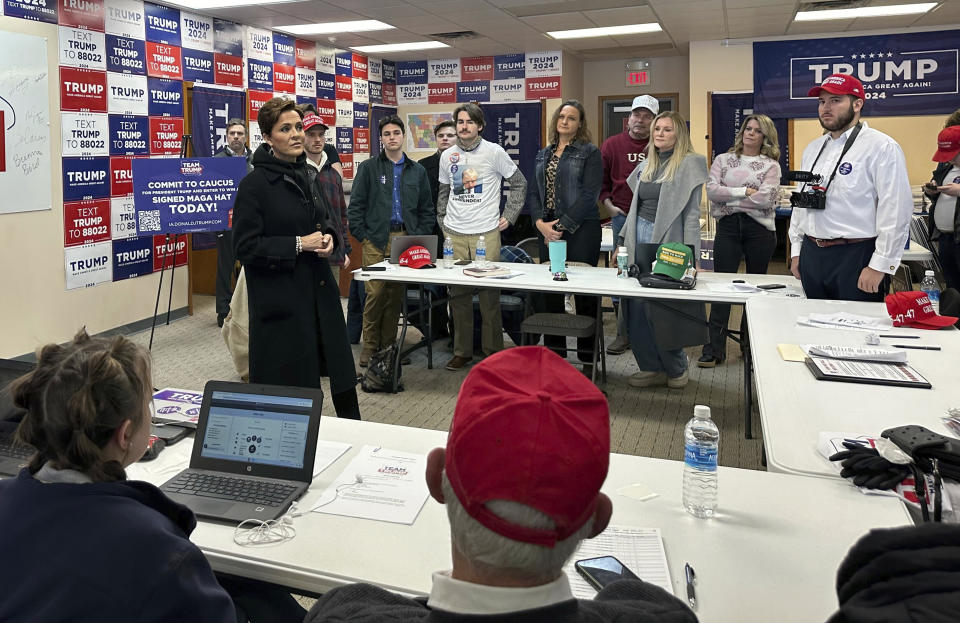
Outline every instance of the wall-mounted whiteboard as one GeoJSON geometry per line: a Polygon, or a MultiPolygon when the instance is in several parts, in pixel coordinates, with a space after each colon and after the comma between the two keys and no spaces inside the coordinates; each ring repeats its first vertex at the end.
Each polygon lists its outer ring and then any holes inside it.
{"type": "Polygon", "coordinates": [[[0,59],[6,59],[0,65],[0,159],[0,214],[51,209],[51,148],[47,44],[45,38],[0,30],[0,59]]]}

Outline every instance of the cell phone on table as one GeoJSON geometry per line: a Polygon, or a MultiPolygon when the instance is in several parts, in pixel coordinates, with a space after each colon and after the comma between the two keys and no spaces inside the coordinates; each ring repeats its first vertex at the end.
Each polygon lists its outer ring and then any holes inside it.
{"type": "Polygon", "coordinates": [[[762,284],[757,286],[758,289],[766,290],[781,289],[787,287],[783,284],[762,284]]]}
{"type": "Polygon", "coordinates": [[[603,556],[598,558],[583,559],[575,562],[575,570],[592,586],[598,591],[615,581],[625,579],[640,579],[631,570],[614,556],[603,556]]]}
{"type": "Polygon", "coordinates": [[[455,265],[460,266],[468,265],[472,262],[469,260],[463,259],[465,260],[459,260],[455,262],[455,265]]]}

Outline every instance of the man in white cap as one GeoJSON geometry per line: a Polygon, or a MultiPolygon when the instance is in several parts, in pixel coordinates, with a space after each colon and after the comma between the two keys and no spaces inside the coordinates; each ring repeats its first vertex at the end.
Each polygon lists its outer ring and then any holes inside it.
{"type": "MultiPolygon", "coordinates": [[[[646,150],[649,140],[652,121],[659,112],[659,102],[655,97],[648,95],[641,95],[634,98],[631,113],[627,120],[627,130],[612,136],[603,142],[601,149],[603,168],[602,186],[599,199],[607,208],[612,215],[613,240],[617,240],[619,232],[624,223],[631,204],[633,193],[626,181],[631,172],[646,158],[646,150]]],[[[618,317],[616,338],[607,349],[608,354],[618,355],[630,348],[622,306],[618,317]]]]}
{"type": "Polygon", "coordinates": [[[822,176],[822,181],[803,184],[793,203],[800,197],[804,205],[793,209],[790,231],[793,276],[801,280],[807,298],[870,301],[883,301],[889,282],[889,276],[897,270],[908,236],[913,203],[903,151],[893,139],[860,121],[865,95],[861,80],[846,74],[833,74],[808,92],[808,96],[818,98],[818,116],[825,133],[807,146],[803,153],[801,169],[822,176]]]}

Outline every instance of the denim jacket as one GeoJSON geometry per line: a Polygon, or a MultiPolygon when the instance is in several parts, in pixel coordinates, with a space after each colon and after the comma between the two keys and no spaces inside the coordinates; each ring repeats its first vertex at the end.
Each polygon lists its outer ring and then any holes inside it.
{"type": "MultiPolygon", "coordinates": [[[[597,200],[601,189],[603,168],[600,150],[593,144],[576,141],[567,146],[561,155],[554,187],[556,214],[565,230],[574,232],[584,220],[598,220],[597,200]]],[[[543,217],[546,206],[546,191],[545,168],[555,150],[556,145],[549,145],[539,151],[535,160],[535,184],[529,184],[527,202],[534,223],[543,217]]]]}

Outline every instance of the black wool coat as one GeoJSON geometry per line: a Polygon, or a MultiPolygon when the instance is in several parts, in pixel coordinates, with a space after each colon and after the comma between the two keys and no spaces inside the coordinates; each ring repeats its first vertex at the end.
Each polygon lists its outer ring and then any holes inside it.
{"type": "Polygon", "coordinates": [[[329,376],[332,394],[351,390],[356,385],[356,374],[337,286],[327,259],[310,252],[296,253],[295,236],[306,236],[317,231],[335,234],[328,215],[312,201],[303,155],[294,163],[284,162],[273,156],[268,145],[262,144],[251,158],[255,169],[241,181],[234,206],[233,237],[235,255],[244,267],[248,291],[250,382],[320,388],[320,376],[329,376]]]}

